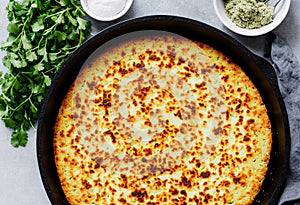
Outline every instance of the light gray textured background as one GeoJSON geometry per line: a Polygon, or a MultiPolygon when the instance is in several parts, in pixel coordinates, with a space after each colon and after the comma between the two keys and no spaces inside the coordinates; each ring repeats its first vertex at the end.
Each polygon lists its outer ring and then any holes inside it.
{"type": "MultiPolygon", "coordinates": [[[[36,156],[36,146],[35,131],[33,128],[30,132],[29,142],[25,148],[20,148],[16,149],[10,146],[10,135],[11,131],[4,127],[2,120],[0,123],[0,205],[46,205],[50,204],[40,178],[36,156]]],[[[265,36],[255,37],[243,37],[235,34],[226,29],[217,18],[214,12],[213,5],[211,0],[147,0],[134,0],[132,7],[125,16],[118,20],[110,23],[94,22],[94,32],[116,22],[133,17],[137,17],[158,14],[172,14],[192,18],[203,22],[209,24],[222,30],[239,40],[247,47],[254,52],[258,54],[262,54],[265,36]]],[[[274,32],[282,37],[291,47],[297,58],[300,59],[300,0],[292,0],[291,7],[286,19],[274,32]]],[[[0,0],[0,41],[4,41],[7,36],[6,28],[7,21],[5,8],[9,0],[0,0]]],[[[4,66],[0,62],[0,70],[5,70],[4,66]]],[[[0,57],[2,60],[4,53],[0,51],[0,57]]]]}

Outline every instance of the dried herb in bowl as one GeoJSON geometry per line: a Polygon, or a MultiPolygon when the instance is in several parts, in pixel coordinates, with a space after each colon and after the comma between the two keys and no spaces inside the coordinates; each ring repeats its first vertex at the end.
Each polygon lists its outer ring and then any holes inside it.
{"type": "Polygon", "coordinates": [[[44,97],[53,77],[69,55],[77,48],[81,45],[90,34],[90,22],[84,19],[85,13],[76,0],[25,0],[21,1],[10,0],[6,8],[8,13],[8,19],[9,23],[7,29],[9,34],[5,42],[1,42],[0,48],[7,52],[3,59],[3,64],[9,71],[4,74],[1,73],[0,84],[1,89],[0,100],[0,117],[4,122],[6,127],[14,129],[11,136],[11,143],[13,147],[25,146],[28,140],[28,136],[27,132],[37,121],[44,97]]]}
{"type": "Polygon", "coordinates": [[[264,1],[266,0],[226,0],[224,4],[227,16],[231,19],[233,23],[242,28],[252,29],[259,28],[266,25],[271,23],[273,21],[274,11],[274,7],[269,5],[264,1]]]}

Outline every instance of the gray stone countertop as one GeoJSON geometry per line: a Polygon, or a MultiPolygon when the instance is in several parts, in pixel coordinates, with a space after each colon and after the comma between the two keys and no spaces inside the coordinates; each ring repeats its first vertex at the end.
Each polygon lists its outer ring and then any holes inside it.
{"type": "MultiPolygon", "coordinates": [[[[36,146],[35,129],[30,130],[28,145],[24,148],[13,148],[10,144],[10,138],[11,130],[7,129],[1,121],[0,123],[0,188],[0,204],[11,205],[46,205],[50,203],[43,186],[39,173],[36,152],[36,146]]],[[[95,33],[100,30],[112,24],[129,18],[160,14],[167,14],[191,18],[206,23],[219,29],[234,37],[255,53],[261,55],[263,51],[263,47],[265,40],[265,35],[257,37],[246,37],[235,34],[230,31],[221,24],[214,12],[213,4],[211,0],[167,0],[163,1],[159,0],[134,0],[133,4],[128,13],[121,18],[115,21],[107,23],[92,21],[94,26],[93,32],[95,33]]],[[[288,42],[299,61],[300,57],[300,0],[292,0],[290,9],[286,18],[279,27],[273,31],[288,42]]],[[[7,14],[5,8],[9,0],[0,0],[0,41],[4,41],[7,36],[7,14]]],[[[0,62],[0,70],[6,70],[4,66],[0,62]]],[[[4,56],[5,52],[0,52],[0,59],[4,56]]]]}

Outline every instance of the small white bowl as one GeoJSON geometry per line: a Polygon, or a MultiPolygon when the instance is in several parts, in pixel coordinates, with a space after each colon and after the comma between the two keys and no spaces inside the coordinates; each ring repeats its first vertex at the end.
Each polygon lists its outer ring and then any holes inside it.
{"type": "MultiPolygon", "coordinates": [[[[99,21],[111,21],[117,19],[121,17],[128,11],[131,6],[133,2],[133,0],[120,0],[120,2],[125,2],[124,5],[121,6],[121,4],[117,5],[119,8],[112,8],[114,13],[111,15],[102,15],[104,14],[100,12],[96,12],[97,9],[96,8],[97,6],[91,4],[91,2],[104,2],[108,3],[112,2],[116,3],[118,1],[114,0],[80,0],[81,5],[82,7],[89,16],[99,21]]],[[[107,11],[109,14],[109,9],[105,10],[105,14],[107,11]]],[[[103,7],[102,10],[104,9],[103,7]]]]}
{"type": "Polygon", "coordinates": [[[271,31],[277,27],[283,21],[287,14],[290,6],[291,0],[281,0],[281,1],[275,8],[274,16],[273,20],[274,21],[269,24],[259,28],[254,29],[250,29],[242,28],[234,24],[231,20],[227,15],[225,11],[224,2],[224,0],[213,0],[214,8],[217,15],[217,16],[220,20],[226,27],[232,31],[241,35],[248,36],[257,36],[265,34],[271,31]]]}

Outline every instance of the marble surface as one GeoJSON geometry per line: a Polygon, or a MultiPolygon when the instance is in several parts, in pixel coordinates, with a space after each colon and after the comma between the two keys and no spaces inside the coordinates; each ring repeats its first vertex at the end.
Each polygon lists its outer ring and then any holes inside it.
{"type": "MultiPolygon", "coordinates": [[[[13,148],[10,144],[10,138],[11,130],[7,129],[1,120],[0,125],[0,199],[0,204],[11,205],[46,205],[50,204],[42,183],[39,172],[36,155],[36,129],[31,129],[29,133],[29,140],[27,146],[23,148],[13,148]]],[[[260,55],[263,53],[263,47],[265,40],[265,36],[253,37],[244,37],[233,33],[224,27],[215,15],[213,5],[211,0],[167,0],[163,1],[159,0],[135,0],[128,13],[120,19],[108,23],[93,21],[93,34],[104,28],[114,23],[130,18],[158,14],[170,14],[187,17],[201,21],[224,31],[241,42],[252,51],[260,55]]],[[[292,0],[290,10],[285,20],[274,32],[280,36],[289,44],[299,60],[300,56],[300,1],[298,0],[292,0]]],[[[9,0],[0,0],[0,41],[4,41],[7,37],[7,33],[6,29],[7,25],[7,14],[5,8],[9,0]]],[[[0,70],[6,71],[4,66],[0,62],[0,70]]],[[[5,53],[1,51],[0,56],[1,60],[5,53]]]]}

